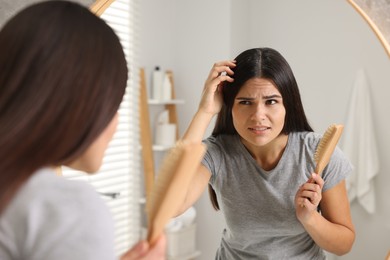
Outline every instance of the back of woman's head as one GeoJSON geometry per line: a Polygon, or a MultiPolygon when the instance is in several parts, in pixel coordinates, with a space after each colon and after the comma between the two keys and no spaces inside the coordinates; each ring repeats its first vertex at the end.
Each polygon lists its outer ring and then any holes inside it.
{"type": "MultiPolygon", "coordinates": [[[[113,31],[104,21],[93,14],[86,8],[78,4],[64,1],[47,1],[30,6],[18,13],[6,23],[0,33],[0,176],[0,197],[1,201],[6,192],[3,188],[23,181],[35,170],[41,167],[59,165],[69,162],[81,155],[106,127],[116,113],[124,95],[127,78],[127,68],[123,50],[118,38],[113,31]]],[[[10,188],[9,195],[14,192],[10,188]]]]}
{"type": "Polygon", "coordinates": [[[234,100],[240,89],[249,79],[256,78],[262,78],[267,79],[274,83],[279,92],[281,93],[286,111],[285,123],[282,132],[286,134],[296,131],[312,131],[304,112],[297,83],[293,74],[292,70],[287,62],[281,54],[275,50],[270,48],[255,48],[244,51],[235,58],[237,67],[233,68],[234,74],[234,83],[225,82],[223,88],[224,103],[221,111],[218,116],[213,134],[236,134],[233,124],[232,115],[231,111],[234,103],[234,100]]]}

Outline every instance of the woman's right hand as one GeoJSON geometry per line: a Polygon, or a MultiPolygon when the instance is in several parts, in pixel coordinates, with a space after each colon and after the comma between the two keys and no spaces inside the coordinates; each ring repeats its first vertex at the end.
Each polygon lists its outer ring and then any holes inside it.
{"type": "Polygon", "coordinates": [[[199,110],[214,115],[220,112],[223,103],[222,94],[222,90],[223,82],[227,81],[232,83],[234,80],[232,77],[234,73],[231,68],[233,68],[236,66],[235,61],[227,61],[223,61],[215,63],[211,70],[207,79],[206,80],[202,95],[201,102],[200,100],[199,110]]]}
{"type": "Polygon", "coordinates": [[[219,113],[221,109],[223,104],[222,90],[223,84],[220,84],[226,81],[233,82],[234,80],[232,77],[234,73],[231,69],[236,66],[235,61],[220,61],[222,62],[215,63],[209,74],[208,78],[206,80],[201,99],[198,109],[193,118],[189,126],[184,134],[182,138],[183,141],[194,142],[202,142],[205,132],[207,128],[215,114],[219,113]]]}
{"type": "Polygon", "coordinates": [[[141,241],[134,245],[133,248],[128,251],[123,255],[121,256],[120,260],[164,260],[166,255],[166,238],[164,234],[162,234],[155,243],[152,248],[146,241],[141,241]]]}

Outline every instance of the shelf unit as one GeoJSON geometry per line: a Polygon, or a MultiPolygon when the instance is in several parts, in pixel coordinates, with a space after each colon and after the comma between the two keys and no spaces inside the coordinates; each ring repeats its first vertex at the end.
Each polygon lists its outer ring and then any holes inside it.
{"type": "MultiPolygon", "coordinates": [[[[156,151],[160,155],[169,150],[172,146],[157,145],[153,143],[151,123],[150,120],[150,114],[149,110],[150,106],[163,106],[165,110],[168,110],[169,120],[169,124],[176,124],[176,140],[178,140],[179,136],[178,126],[177,105],[184,104],[184,100],[176,99],[174,88],[173,74],[171,70],[166,72],[170,80],[171,86],[172,100],[156,100],[148,98],[145,76],[145,71],[142,67],[140,70],[140,112],[141,154],[143,161],[144,174],[145,192],[145,198],[140,199],[140,204],[143,207],[147,206],[153,186],[156,172],[155,169],[155,156],[156,151]]],[[[183,255],[179,257],[172,257],[168,255],[166,259],[175,260],[185,260],[196,259],[200,254],[200,252],[196,250],[187,255],[183,255]]]]}
{"type": "Polygon", "coordinates": [[[168,71],[166,72],[171,83],[172,91],[172,100],[158,100],[148,99],[145,75],[145,71],[142,67],[140,70],[140,106],[141,146],[144,170],[145,190],[146,202],[150,196],[150,193],[154,184],[155,173],[154,158],[154,152],[159,151],[163,152],[168,150],[170,147],[168,146],[154,145],[153,142],[150,120],[149,105],[164,105],[166,110],[168,110],[169,118],[169,124],[176,124],[176,141],[179,137],[178,127],[178,119],[176,105],[180,104],[184,104],[184,101],[175,99],[173,75],[172,71],[168,71]]]}

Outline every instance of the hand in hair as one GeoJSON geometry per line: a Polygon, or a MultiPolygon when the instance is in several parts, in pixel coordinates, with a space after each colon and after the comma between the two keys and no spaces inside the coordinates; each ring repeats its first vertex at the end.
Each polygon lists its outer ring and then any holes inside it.
{"type": "Polygon", "coordinates": [[[222,92],[223,82],[227,81],[232,83],[234,80],[232,77],[234,73],[231,69],[236,66],[235,61],[222,61],[214,64],[205,83],[200,104],[198,109],[213,115],[218,113],[221,109],[223,101],[222,96],[222,92]]]}

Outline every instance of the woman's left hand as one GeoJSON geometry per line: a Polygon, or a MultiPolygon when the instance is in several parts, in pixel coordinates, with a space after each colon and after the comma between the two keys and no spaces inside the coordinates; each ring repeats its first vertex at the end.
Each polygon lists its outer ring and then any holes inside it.
{"type": "Polygon", "coordinates": [[[296,194],[295,199],[295,205],[297,218],[302,222],[304,222],[308,220],[313,212],[316,212],[322,198],[322,190],[324,183],[324,181],[321,176],[315,173],[312,173],[312,177],[305,183],[301,185],[296,194]]]}

